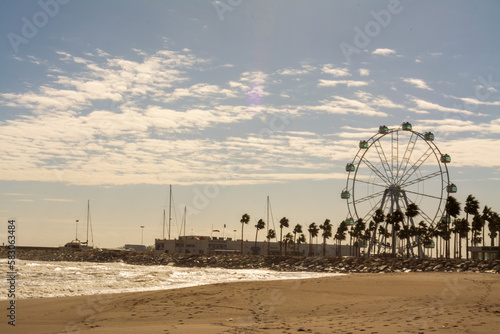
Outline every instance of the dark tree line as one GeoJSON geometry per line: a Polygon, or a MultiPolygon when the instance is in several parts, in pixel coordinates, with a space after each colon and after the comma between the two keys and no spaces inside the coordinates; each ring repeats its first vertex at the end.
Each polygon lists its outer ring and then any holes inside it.
{"type": "MultiPolygon", "coordinates": [[[[467,249],[471,246],[485,246],[488,238],[491,246],[500,245],[500,215],[486,205],[481,211],[479,201],[472,195],[468,195],[463,208],[464,217],[460,218],[462,207],[455,197],[450,196],[446,199],[445,215],[432,227],[423,220],[417,223],[415,219],[420,215],[420,209],[415,203],[409,203],[404,213],[399,209],[385,215],[381,209],[376,210],[370,221],[365,223],[361,218],[355,221],[345,220],[340,223],[334,235],[332,224],[328,218],[320,226],[313,222],[308,225],[309,241],[308,256],[318,253],[313,249],[315,239],[322,238],[322,255],[326,257],[326,250],[327,240],[332,237],[335,241],[335,256],[341,256],[342,243],[349,239],[349,256],[374,255],[381,249],[390,256],[463,258],[463,241],[467,249]]],[[[306,243],[306,238],[301,224],[296,224],[292,231],[283,235],[283,230],[290,227],[289,218],[283,217],[279,222],[279,255],[299,254],[300,245],[306,243]]],[[[256,250],[258,231],[265,228],[265,223],[261,218],[255,226],[256,230],[254,250],[256,250]]],[[[274,229],[268,229],[266,237],[268,244],[268,254],[270,241],[278,237],[274,229]]],[[[240,221],[242,225],[242,244],[241,249],[243,253],[243,228],[250,220],[250,215],[244,214],[240,221]]],[[[466,251],[466,258],[470,253],[466,251]]]]}

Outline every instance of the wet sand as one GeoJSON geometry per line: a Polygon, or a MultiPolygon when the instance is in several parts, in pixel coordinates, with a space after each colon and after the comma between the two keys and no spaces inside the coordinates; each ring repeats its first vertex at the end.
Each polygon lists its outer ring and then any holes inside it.
{"type": "Polygon", "coordinates": [[[1,301],[2,317],[0,333],[217,333],[468,333],[498,333],[500,326],[500,274],[453,273],[397,273],[393,274],[356,274],[318,279],[229,283],[161,291],[90,296],[16,300],[16,327],[8,325],[7,311],[8,301],[1,301]]]}

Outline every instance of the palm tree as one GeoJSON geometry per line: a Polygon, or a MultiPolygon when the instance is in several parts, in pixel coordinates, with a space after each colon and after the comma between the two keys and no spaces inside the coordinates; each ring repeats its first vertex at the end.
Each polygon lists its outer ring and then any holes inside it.
{"type": "Polygon", "coordinates": [[[318,236],[319,229],[315,223],[313,222],[308,226],[308,230],[310,239],[309,248],[309,252],[308,256],[310,256],[314,254],[313,249],[313,239],[318,236]]]}
{"type": "MultiPolygon", "coordinates": [[[[476,199],[472,194],[469,194],[467,198],[465,203],[464,212],[466,213],[466,217],[467,227],[469,227],[470,226],[469,221],[469,214],[474,216],[479,214],[479,203],[476,199]]],[[[468,260],[469,256],[468,248],[469,246],[468,237],[466,237],[466,257],[468,260]]],[[[471,230],[470,227],[469,230],[471,230]]]]}
{"type": "Polygon", "coordinates": [[[363,239],[363,232],[365,231],[366,225],[362,218],[359,218],[355,223],[352,235],[355,239],[355,244],[354,242],[355,248],[355,256],[359,256],[359,250],[360,242],[359,244],[360,239],[363,239]]]}
{"type": "Polygon", "coordinates": [[[342,221],[339,226],[335,235],[335,239],[338,241],[337,256],[341,255],[341,244],[342,240],[346,240],[346,237],[345,232],[348,230],[347,225],[345,221],[342,221]]]}
{"type": "Polygon", "coordinates": [[[494,239],[499,235],[500,227],[500,215],[496,212],[491,211],[490,221],[488,222],[488,226],[490,233],[489,233],[491,240],[491,245],[493,248],[495,243],[494,239]]]}
{"type": "Polygon", "coordinates": [[[250,221],[250,217],[249,215],[245,213],[242,217],[240,221],[242,224],[242,230],[241,247],[241,254],[243,254],[243,248],[244,242],[243,233],[244,225],[249,223],[248,222],[250,221]]]}
{"type": "Polygon", "coordinates": [[[261,219],[259,219],[259,220],[255,226],[256,228],[256,233],[254,249],[254,254],[257,254],[257,243],[258,231],[265,228],[265,222],[261,219]]]}
{"type": "MultiPolygon", "coordinates": [[[[367,228],[360,234],[359,239],[362,243],[362,248],[366,248],[371,237],[372,230],[369,229],[371,228],[367,228]]],[[[359,256],[362,254],[358,254],[359,256]]],[[[367,254],[363,255],[366,256],[366,255],[367,254]]],[[[359,241],[358,244],[359,246],[359,241]]]]}
{"type": "Polygon", "coordinates": [[[435,233],[435,228],[431,226],[427,226],[423,220],[419,224],[419,232],[421,235],[421,240],[424,245],[424,249],[427,244],[428,249],[429,247],[430,249],[429,256],[432,257],[432,249],[431,247],[435,233]]]}
{"type": "Polygon", "coordinates": [[[487,221],[489,226],[490,224],[492,212],[491,208],[487,206],[485,206],[482,213],[483,223],[482,229],[483,233],[482,239],[483,243],[483,246],[485,246],[485,225],[487,221]]]}
{"type": "Polygon", "coordinates": [[[418,258],[422,258],[423,254],[421,254],[421,248],[422,242],[425,238],[428,233],[428,228],[424,221],[421,221],[418,226],[418,227],[415,228],[414,234],[417,238],[418,258]]]}
{"type": "Polygon", "coordinates": [[[299,237],[296,239],[297,247],[297,253],[301,254],[300,253],[300,245],[301,243],[305,243],[306,242],[306,238],[304,234],[302,232],[299,237]]]}
{"type": "Polygon", "coordinates": [[[468,233],[470,230],[467,220],[464,218],[460,218],[462,219],[455,219],[454,222],[454,229],[458,235],[459,251],[458,255],[461,260],[462,257],[462,240],[464,237],[467,241],[467,249],[468,247],[468,233]]]}
{"type": "Polygon", "coordinates": [[[398,236],[400,239],[401,240],[405,240],[406,242],[407,259],[408,258],[411,256],[409,255],[410,251],[410,242],[411,230],[409,226],[404,224],[400,230],[398,232],[398,236]]]}
{"type": "Polygon", "coordinates": [[[481,242],[481,238],[480,234],[481,230],[484,225],[484,220],[483,216],[478,214],[479,215],[474,215],[472,222],[472,244],[475,246],[481,242]]]}
{"type": "Polygon", "coordinates": [[[434,230],[434,237],[436,237],[436,257],[438,257],[443,255],[443,251],[442,246],[441,239],[445,240],[445,238],[447,231],[447,225],[445,221],[443,220],[439,220],[434,230]],[[438,256],[438,252],[440,255],[438,256]]]}
{"type": "Polygon", "coordinates": [[[386,217],[386,222],[390,225],[392,225],[392,256],[396,258],[396,247],[397,235],[397,231],[399,231],[400,225],[398,225],[404,221],[404,216],[400,209],[398,209],[391,213],[388,213],[386,217]]]}
{"type": "Polygon", "coordinates": [[[318,227],[322,230],[323,230],[322,234],[323,240],[323,256],[326,256],[326,240],[332,236],[332,226],[329,219],[326,219],[324,223],[318,227]]]}
{"type": "Polygon", "coordinates": [[[285,217],[283,217],[280,221],[280,255],[282,255],[282,246],[283,240],[282,231],[283,227],[289,228],[289,220],[285,217]]]}
{"type": "Polygon", "coordinates": [[[458,221],[460,219],[454,219],[452,222],[451,231],[453,234],[453,241],[454,253],[454,257],[452,258],[457,258],[459,253],[458,247],[459,249],[459,243],[457,239],[459,239],[459,229],[460,229],[458,221]]]}
{"type": "MultiPolygon", "coordinates": [[[[385,221],[385,217],[384,212],[383,210],[379,208],[375,212],[374,216],[372,217],[373,223],[374,224],[370,223],[370,230],[372,234],[372,240],[375,241],[377,232],[377,228],[380,224],[381,223],[385,221]]],[[[371,248],[374,247],[374,242],[373,245],[370,245],[368,256],[370,256],[371,248]]]]}
{"type": "Polygon", "coordinates": [[[457,218],[461,211],[460,203],[456,200],[456,198],[452,196],[448,196],[447,201],[445,206],[445,210],[447,214],[446,225],[446,232],[444,236],[444,237],[446,241],[446,258],[450,258],[450,246],[449,241],[451,237],[450,232],[449,226],[449,222],[451,221],[450,217],[457,218]]]}
{"type": "Polygon", "coordinates": [[[267,234],[266,238],[268,241],[268,251],[267,253],[269,256],[270,252],[270,240],[276,238],[276,233],[274,229],[269,229],[267,234]]]}
{"type": "Polygon", "coordinates": [[[296,224],[293,231],[294,237],[294,254],[295,252],[295,247],[297,233],[298,234],[302,233],[302,226],[300,224],[296,224]]]}
{"type": "Polygon", "coordinates": [[[285,246],[285,256],[287,256],[287,252],[288,246],[291,242],[292,244],[294,243],[294,239],[292,234],[290,232],[286,234],[284,242],[285,246]]]}
{"type": "MultiPolygon", "coordinates": [[[[420,214],[418,205],[414,203],[410,203],[407,207],[407,208],[405,212],[405,216],[407,217],[407,225],[409,230],[410,228],[410,222],[412,222],[411,226],[414,226],[413,222],[413,218],[420,214]]],[[[407,254],[409,258],[409,246],[411,234],[412,233],[408,232],[407,245],[407,254]]]]}

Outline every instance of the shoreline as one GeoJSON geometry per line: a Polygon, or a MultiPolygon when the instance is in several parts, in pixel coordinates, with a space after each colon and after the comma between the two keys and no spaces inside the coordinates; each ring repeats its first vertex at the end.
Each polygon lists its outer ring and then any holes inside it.
{"type": "MultiPolygon", "coordinates": [[[[410,273],[362,274],[296,280],[233,282],[157,291],[109,294],[86,296],[16,300],[17,312],[16,327],[9,326],[5,316],[0,324],[0,332],[19,333],[52,333],[59,332],[114,333],[292,333],[298,332],[321,333],[431,333],[496,333],[500,324],[500,281],[496,275],[487,275],[480,273],[410,273]]],[[[6,310],[9,301],[0,301],[0,309],[6,310]]]]}

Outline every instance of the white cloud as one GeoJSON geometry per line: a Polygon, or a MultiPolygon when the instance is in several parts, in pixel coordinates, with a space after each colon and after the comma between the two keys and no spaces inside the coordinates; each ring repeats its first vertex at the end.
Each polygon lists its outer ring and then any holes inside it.
{"type": "Polygon", "coordinates": [[[336,68],[332,66],[334,65],[329,64],[327,64],[323,66],[322,71],[324,73],[329,74],[335,77],[351,76],[348,69],[346,68],[336,68]]]}
{"type": "Polygon", "coordinates": [[[492,154],[492,147],[500,147],[500,139],[468,137],[458,139],[447,141],[445,145],[446,147],[446,152],[450,155],[452,160],[450,166],[455,167],[473,166],[474,167],[500,167],[500,154],[492,154]]]}
{"type": "Polygon", "coordinates": [[[362,76],[368,76],[370,75],[370,71],[369,70],[364,68],[360,68],[359,70],[359,74],[362,76]]]}
{"type": "Polygon", "coordinates": [[[409,83],[418,88],[432,91],[433,89],[428,86],[422,79],[412,78],[402,78],[403,81],[409,83]]]}
{"type": "Polygon", "coordinates": [[[42,200],[45,200],[43,201],[56,202],[75,202],[74,200],[66,199],[59,199],[51,198],[47,198],[42,200]]]}
{"type": "Polygon", "coordinates": [[[328,113],[335,114],[350,114],[372,116],[384,117],[388,116],[388,114],[377,110],[373,108],[368,104],[360,101],[346,98],[339,96],[333,96],[333,100],[319,101],[323,103],[323,104],[319,106],[310,106],[306,107],[310,110],[323,111],[328,113]]]}
{"type": "Polygon", "coordinates": [[[476,137],[480,137],[484,136],[488,134],[500,134],[500,119],[495,119],[488,123],[475,123],[470,120],[449,119],[433,120],[419,120],[417,124],[422,125],[426,127],[434,129],[433,131],[439,132],[444,134],[459,133],[463,133],[467,132],[471,133],[475,133],[476,137]]]}
{"type": "Polygon", "coordinates": [[[392,54],[396,54],[396,51],[391,49],[385,48],[380,48],[373,51],[372,54],[376,55],[380,55],[387,56],[392,54]]]}
{"type": "Polygon", "coordinates": [[[216,85],[212,85],[204,83],[199,83],[186,88],[177,88],[171,93],[162,101],[167,102],[172,102],[182,98],[186,98],[209,99],[213,100],[219,97],[228,98],[237,96],[236,92],[229,89],[223,89],[216,85]]]}
{"type": "Polygon", "coordinates": [[[409,111],[414,112],[414,113],[423,115],[430,114],[430,112],[426,110],[422,110],[417,108],[415,108],[410,107],[406,109],[409,111]]]}
{"type": "Polygon", "coordinates": [[[465,110],[447,107],[442,106],[435,103],[430,102],[420,99],[414,97],[414,98],[411,99],[417,106],[422,111],[435,110],[443,112],[458,113],[459,113],[467,115],[475,115],[472,112],[465,110]]]}
{"type": "Polygon", "coordinates": [[[391,108],[397,109],[401,108],[404,108],[404,106],[399,104],[397,104],[392,101],[385,96],[383,95],[378,96],[374,96],[370,93],[361,91],[357,91],[355,94],[360,100],[372,106],[378,107],[391,108]]]}
{"type": "Polygon", "coordinates": [[[302,65],[300,69],[296,69],[290,68],[278,71],[278,74],[288,76],[292,76],[305,75],[310,73],[317,69],[316,68],[316,67],[309,65],[305,64],[307,65],[302,65]]]}
{"type": "Polygon", "coordinates": [[[496,106],[500,106],[500,101],[488,102],[490,101],[481,101],[475,98],[470,97],[468,98],[460,98],[460,100],[470,105],[481,105],[496,106]]]}
{"type": "Polygon", "coordinates": [[[370,84],[370,82],[365,81],[345,80],[328,80],[320,79],[318,85],[318,86],[323,87],[334,87],[338,85],[345,85],[348,87],[357,87],[366,86],[370,84]]]}
{"type": "Polygon", "coordinates": [[[58,51],[62,61],[82,68],[81,72],[62,73],[54,77],[53,81],[41,86],[37,91],[30,91],[23,93],[8,93],[0,94],[0,104],[10,107],[25,108],[36,112],[77,110],[81,110],[100,100],[120,101],[126,99],[140,98],[146,95],[150,99],[161,100],[173,85],[188,80],[184,72],[197,64],[202,64],[207,62],[203,59],[198,59],[193,56],[166,50],[161,50],[150,56],[145,56],[142,62],[137,62],[114,57],[97,49],[99,56],[105,59],[99,63],[86,59],[75,57],[66,52],[58,51]]]}

